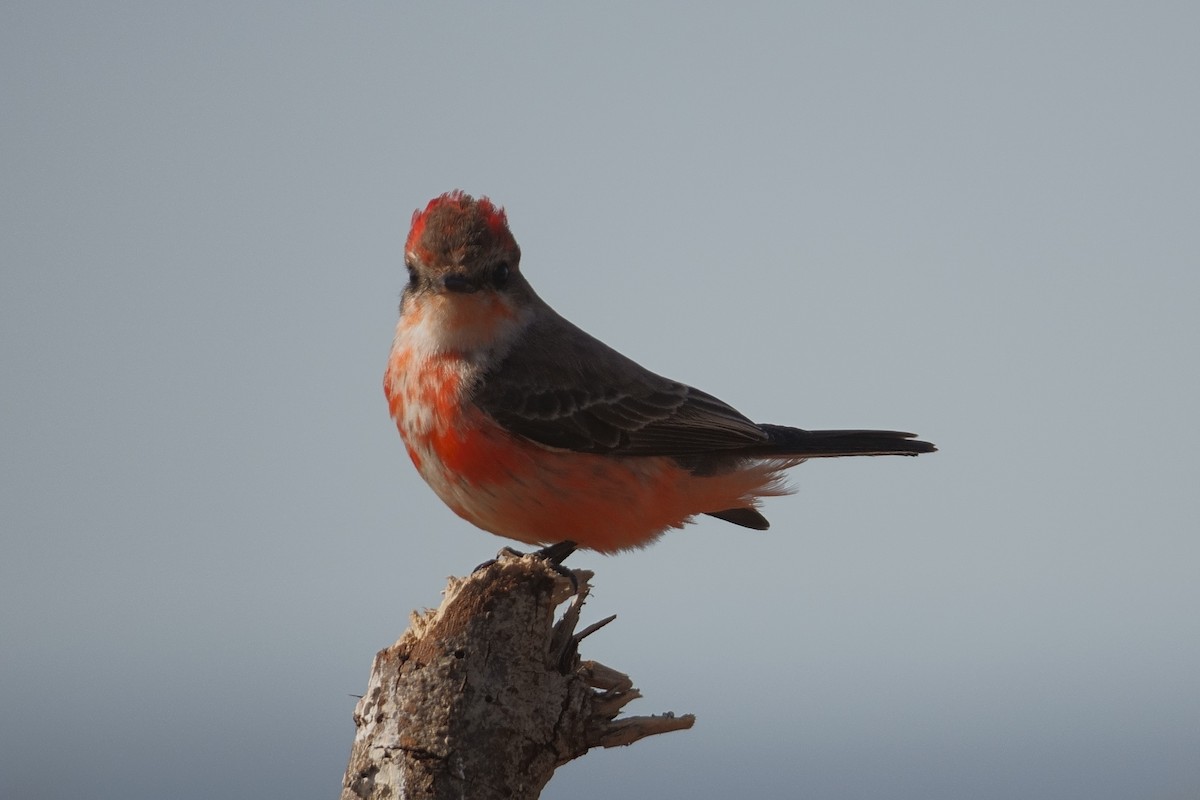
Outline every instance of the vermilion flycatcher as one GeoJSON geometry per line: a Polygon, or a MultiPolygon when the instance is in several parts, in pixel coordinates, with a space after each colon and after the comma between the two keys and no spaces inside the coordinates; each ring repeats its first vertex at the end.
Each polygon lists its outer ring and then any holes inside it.
{"type": "Polygon", "coordinates": [[[434,491],[455,513],[484,530],[526,543],[548,544],[566,540],[608,553],[643,546],[702,513],[760,531],[769,525],[757,509],[761,497],[786,493],[782,472],[809,458],[868,455],[916,455],[937,449],[906,432],[863,430],[810,430],[755,423],[713,396],[648,371],[562,318],[536,294],[519,269],[520,251],[500,207],[457,191],[442,195],[415,213],[404,251],[408,277],[384,383],[390,409],[413,463],[434,491]]]}

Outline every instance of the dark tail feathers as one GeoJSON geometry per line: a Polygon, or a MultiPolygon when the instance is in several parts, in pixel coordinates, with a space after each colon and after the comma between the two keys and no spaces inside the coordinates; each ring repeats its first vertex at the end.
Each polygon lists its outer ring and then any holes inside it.
{"type": "MultiPolygon", "coordinates": [[[[826,430],[810,431],[783,426],[760,424],[760,428],[769,435],[769,442],[735,451],[738,456],[761,457],[765,458],[776,457],[822,458],[827,457],[901,455],[913,456],[936,451],[936,446],[931,443],[915,439],[915,434],[895,431],[867,430],[826,430]]],[[[770,525],[763,515],[754,508],[743,507],[707,513],[712,516],[734,524],[753,529],[766,530],[770,525]]]]}
{"type": "Polygon", "coordinates": [[[895,431],[873,430],[819,430],[811,431],[776,425],[763,424],[758,426],[770,436],[769,443],[746,448],[745,455],[765,457],[777,456],[784,457],[791,456],[808,458],[897,455],[913,456],[936,451],[936,445],[915,438],[916,434],[895,431]]]}
{"type": "MultiPolygon", "coordinates": [[[[735,451],[738,456],[770,458],[777,457],[820,458],[850,456],[916,455],[937,451],[936,445],[915,438],[915,434],[895,431],[869,430],[824,430],[810,431],[783,426],[760,424],[760,428],[769,435],[769,442],[735,451]]],[[[765,531],[770,524],[757,509],[743,507],[707,513],[709,515],[740,526],[765,531]]]]}

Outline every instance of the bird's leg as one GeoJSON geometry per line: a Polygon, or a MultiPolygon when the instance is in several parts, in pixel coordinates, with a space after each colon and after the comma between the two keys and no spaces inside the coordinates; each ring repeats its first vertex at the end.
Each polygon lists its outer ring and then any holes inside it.
{"type": "Polygon", "coordinates": [[[531,554],[536,557],[544,559],[556,566],[561,566],[563,561],[578,549],[578,545],[573,541],[566,540],[547,546],[531,554]]]}

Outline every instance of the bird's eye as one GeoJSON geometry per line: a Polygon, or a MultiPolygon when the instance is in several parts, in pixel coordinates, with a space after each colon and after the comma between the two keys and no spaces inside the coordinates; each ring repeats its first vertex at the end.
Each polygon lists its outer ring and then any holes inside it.
{"type": "Polygon", "coordinates": [[[498,289],[504,289],[508,284],[511,271],[510,265],[506,262],[501,262],[493,268],[492,275],[492,283],[498,289]]]}
{"type": "Polygon", "coordinates": [[[418,282],[418,274],[414,264],[406,261],[405,265],[408,273],[408,284],[410,288],[415,288],[418,282]]]}

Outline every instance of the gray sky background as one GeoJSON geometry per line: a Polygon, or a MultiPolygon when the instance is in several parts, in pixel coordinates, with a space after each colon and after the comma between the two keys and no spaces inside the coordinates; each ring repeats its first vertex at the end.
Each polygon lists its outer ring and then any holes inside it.
{"type": "Polygon", "coordinates": [[[697,728],[565,766],[546,797],[1192,798],[1200,794],[1200,493],[1197,466],[1200,222],[1200,12],[1190,3],[945,3],[691,4],[102,4],[4,3],[0,20],[0,798],[325,798],[335,796],[353,735],[351,713],[375,652],[402,633],[409,609],[437,604],[446,575],[463,573],[503,545],[445,511],[408,463],[379,388],[404,278],[400,254],[412,210],[455,186],[506,205],[532,283],[560,312],[651,368],[709,390],[760,420],[814,427],[892,427],[916,431],[943,447],[935,457],[811,463],[793,472],[799,495],[770,501],[765,535],[706,520],[638,554],[572,559],[598,573],[588,615],[621,618],[587,643],[586,655],[629,672],[646,696],[631,712],[696,712],[697,728]]]}

